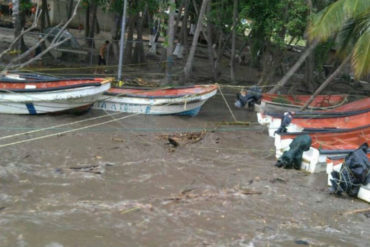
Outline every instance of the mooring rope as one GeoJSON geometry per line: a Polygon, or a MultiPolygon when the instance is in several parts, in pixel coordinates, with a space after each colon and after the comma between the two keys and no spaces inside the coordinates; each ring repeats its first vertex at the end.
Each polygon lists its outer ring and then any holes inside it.
{"type": "Polygon", "coordinates": [[[231,115],[234,121],[237,122],[237,120],[233,112],[226,99],[222,91],[220,85],[218,88],[221,95],[231,115]]]}
{"type": "Polygon", "coordinates": [[[114,113],[90,118],[72,122],[58,125],[50,126],[51,127],[42,128],[34,130],[21,133],[0,137],[0,141],[1,140],[7,139],[23,135],[31,134],[51,129],[59,128],[65,126],[72,125],[85,122],[94,120],[107,117],[111,115],[123,114],[122,113],[124,112],[116,112],[118,113],[114,113]]]}
{"type": "Polygon", "coordinates": [[[134,114],[130,114],[130,115],[119,118],[114,119],[99,123],[93,124],[78,128],[70,130],[59,132],[51,134],[33,138],[28,139],[14,142],[4,144],[0,145],[0,148],[2,148],[18,144],[29,142],[55,136],[59,135],[73,132],[89,128],[98,126],[109,123],[124,119],[138,115],[140,115],[140,113],[136,113],[134,114]]]}

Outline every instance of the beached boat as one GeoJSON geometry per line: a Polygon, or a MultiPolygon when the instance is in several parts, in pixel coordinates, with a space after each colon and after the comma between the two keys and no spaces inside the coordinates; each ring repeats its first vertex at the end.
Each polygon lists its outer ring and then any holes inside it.
{"type": "MultiPolygon", "coordinates": [[[[294,114],[290,124],[286,127],[287,133],[304,132],[324,132],[328,130],[339,129],[351,129],[359,127],[364,126],[370,123],[370,112],[367,112],[354,115],[322,118],[313,118],[309,119],[303,118],[295,118],[294,114]]],[[[278,130],[281,124],[281,119],[274,118],[268,127],[269,136],[274,137],[275,132],[278,130]]]]}
{"type": "Polygon", "coordinates": [[[141,88],[112,88],[99,99],[93,106],[94,109],[99,109],[109,111],[115,111],[131,113],[166,115],[172,114],[194,116],[198,114],[202,105],[210,98],[216,94],[218,87],[217,85],[194,85],[194,86],[170,88],[147,89],[141,88]]]}
{"type": "Polygon", "coordinates": [[[312,142],[310,150],[303,153],[304,162],[302,169],[306,170],[313,173],[327,170],[326,169],[326,158],[329,156],[336,156],[344,155],[356,149],[360,145],[365,142],[370,142],[370,124],[352,129],[336,129],[325,132],[307,132],[275,134],[275,138],[276,158],[278,159],[283,153],[285,151],[289,150],[289,145],[297,135],[304,134],[308,134],[312,137],[312,142]]]}
{"type": "MultiPolygon", "coordinates": [[[[355,116],[364,113],[370,112],[370,97],[361,99],[332,109],[323,111],[303,112],[294,112],[294,116],[293,121],[301,120],[301,122],[310,121],[314,119],[318,119],[317,122],[320,126],[320,121],[324,121],[324,119],[329,119],[342,118],[343,120],[337,120],[342,121],[352,116],[355,116]]],[[[283,114],[279,113],[271,112],[257,112],[257,119],[260,124],[266,126],[270,128],[269,134],[273,137],[273,134],[280,125],[283,114]]],[[[291,128],[290,132],[296,132],[299,130],[292,127],[291,128]]],[[[322,123],[321,128],[329,127],[322,123]]],[[[363,114],[360,118],[365,118],[363,114]]],[[[333,119],[328,121],[333,122],[333,119]]]]}
{"type": "Polygon", "coordinates": [[[6,74],[0,78],[0,113],[11,114],[41,114],[64,111],[78,108],[83,109],[88,109],[99,97],[102,94],[110,88],[110,83],[111,79],[97,78],[60,79],[54,77],[34,74],[20,74],[6,74]]]}
{"type": "MultiPolygon", "coordinates": [[[[267,93],[262,95],[262,99],[260,104],[255,104],[255,110],[258,112],[267,112],[283,113],[287,111],[297,111],[310,99],[311,95],[287,95],[269,94],[267,93]]],[[[307,108],[308,111],[326,110],[334,108],[344,104],[347,100],[347,95],[317,95],[314,99],[310,105],[307,108]]]]}

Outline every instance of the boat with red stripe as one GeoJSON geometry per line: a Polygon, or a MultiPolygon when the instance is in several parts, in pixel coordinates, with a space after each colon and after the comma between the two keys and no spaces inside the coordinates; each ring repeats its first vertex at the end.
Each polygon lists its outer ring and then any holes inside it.
{"type": "Polygon", "coordinates": [[[202,106],[206,101],[217,93],[218,86],[214,84],[209,85],[197,85],[180,87],[166,88],[112,88],[107,92],[94,104],[93,108],[110,111],[145,114],[164,115],[169,115],[173,114],[178,115],[183,115],[194,116],[198,114],[202,106]]]}
{"type": "Polygon", "coordinates": [[[79,108],[85,109],[92,105],[102,94],[110,88],[111,79],[101,78],[58,78],[50,76],[36,74],[18,73],[11,73],[0,77],[0,113],[11,114],[41,114],[59,112],[79,108]]]}

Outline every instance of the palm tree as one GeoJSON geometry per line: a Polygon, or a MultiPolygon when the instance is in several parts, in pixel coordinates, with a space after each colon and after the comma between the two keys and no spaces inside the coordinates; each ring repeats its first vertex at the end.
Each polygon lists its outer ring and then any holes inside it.
{"type": "Polygon", "coordinates": [[[311,40],[315,40],[324,41],[336,34],[337,35],[338,53],[339,56],[345,57],[342,63],[333,73],[316,91],[309,100],[302,108],[303,111],[313,100],[335,77],[346,63],[350,61],[356,78],[360,78],[367,75],[370,71],[370,0],[338,0],[321,11],[314,16],[309,24],[308,33],[311,40]]]}

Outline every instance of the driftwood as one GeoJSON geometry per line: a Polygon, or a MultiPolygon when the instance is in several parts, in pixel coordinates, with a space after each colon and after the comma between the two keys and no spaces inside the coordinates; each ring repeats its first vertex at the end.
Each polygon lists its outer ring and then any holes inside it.
{"type": "Polygon", "coordinates": [[[260,195],[263,193],[260,191],[256,191],[246,188],[242,188],[239,186],[235,186],[234,188],[222,190],[220,191],[212,191],[206,190],[198,192],[196,192],[194,188],[188,189],[186,189],[182,191],[178,194],[168,198],[165,198],[164,201],[180,203],[178,202],[186,202],[203,200],[207,200],[212,198],[224,200],[229,198],[232,197],[246,195],[260,195]]]}
{"type": "Polygon", "coordinates": [[[200,132],[194,132],[182,133],[167,135],[161,135],[160,138],[165,139],[169,142],[167,143],[173,146],[173,147],[177,147],[180,145],[191,144],[196,143],[203,139],[208,131],[204,130],[200,132]]]}
{"type": "Polygon", "coordinates": [[[356,214],[361,213],[368,213],[370,212],[370,208],[367,208],[363,209],[359,209],[348,211],[343,213],[343,215],[347,216],[348,215],[356,214]]]}
{"type": "Polygon", "coordinates": [[[252,124],[250,122],[236,121],[234,122],[217,122],[216,125],[219,126],[233,125],[242,126],[248,126],[252,124]]]}

